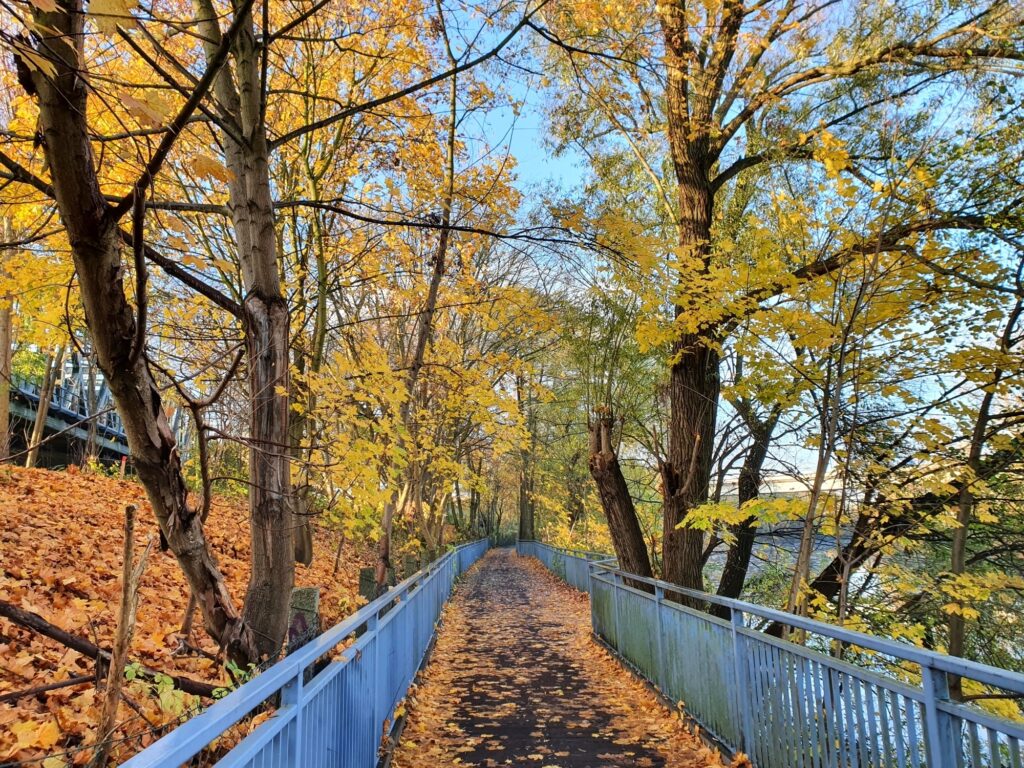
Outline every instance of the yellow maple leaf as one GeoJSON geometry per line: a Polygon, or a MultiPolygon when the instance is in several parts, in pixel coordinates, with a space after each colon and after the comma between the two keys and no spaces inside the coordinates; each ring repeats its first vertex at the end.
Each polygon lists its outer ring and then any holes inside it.
{"type": "Polygon", "coordinates": [[[229,182],[234,178],[234,174],[220,162],[210,156],[202,154],[198,154],[193,158],[191,163],[194,171],[200,176],[211,177],[225,182],[229,182]]]}
{"type": "Polygon", "coordinates": [[[61,737],[61,733],[55,721],[50,720],[37,729],[35,733],[35,746],[48,749],[54,746],[61,737]]]}
{"type": "Polygon", "coordinates": [[[44,56],[42,56],[30,45],[23,44],[16,40],[12,40],[9,44],[13,47],[15,53],[30,70],[39,71],[48,77],[52,78],[56,77],[57,70],[53,62],[44,56]]]}
{"type": "Polygon", "coordinates": [[[98,29],[105,34],[115,34],[118,26],[129,27],[134,25],[134,19],[131,13],[137,4],[136,0],[90,0],[88,11],[98,29]]]}
{"type": "Polygon", "coordinates": [[[151,127],[160,127],[167,117],[169,110],[165,102],[154,96],[147,96],[141,100],[130,95],[124,94],[121,100],[130,114],[138,120],[140,124],[151,127]]]}

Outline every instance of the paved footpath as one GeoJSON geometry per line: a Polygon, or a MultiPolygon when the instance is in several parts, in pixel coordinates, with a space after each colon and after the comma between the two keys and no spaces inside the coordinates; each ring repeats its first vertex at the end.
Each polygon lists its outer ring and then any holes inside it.
{"type": "Polygon", "coordinates": [[[492,550],[466,577],[445,613],[432,659],[408,700],[409,720],[393,759],[394,768],[448,768],[452,766],[563,768],[600,768],[618,766],[697,768],[721,765],[718,756],[686,731],[679,716],[666,707],[591,637],[588,598],[560,582],[535,559],[518,557],[513,550],[492,550]]]}

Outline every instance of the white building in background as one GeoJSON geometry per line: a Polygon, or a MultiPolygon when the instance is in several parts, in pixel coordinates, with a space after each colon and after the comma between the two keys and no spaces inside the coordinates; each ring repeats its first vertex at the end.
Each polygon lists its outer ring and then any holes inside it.
{"type": "MultiPolygon", "coordinates": [[[[758,530],[749,575],[757,575],[769,564],[786,565],[796,558],[803,524],[801,520],[792,520],[768,526],[763,526],[758,530]]],[[[782,474],[768,474],[762,478],[759,499],[809,499],[813,483],[813,471],[804,477],[782,474]]],[[[813,537],[812,554],[812,569],[817,569],[834,556],[837,548],[849,540],[849,530],[844,526],[837,536],[818,533],[813,537]]],[[[713,583],[719,576],[725,560],[725,548],[721,547],[708,559],[709,575],[713,583]]],[[[823,495],[836,497],[842,492],[842,480],[836,473],[830,472],[825,478],[822,489],[823,495]]],[[[738,478],[730,477],[722,485],[721,502],[738,502],[738,478]]]]}
{"type": "MultiPolygon", "coordinates": [[[[762,477],[760,492],[761,498],[794,498],[809,497],[813,483],[813,472],[801,478],[783,474],[769,474],[762,477]]],[[[722,501],[735,501],[738,497],[738,477],[729,477],[723,484],[721,496],[722,501]]],[[[841,491],[842,483],[841,478],[834,472],[829,472],[825,478],[822,491],[827,495],[837,494],[841,491]]]]}

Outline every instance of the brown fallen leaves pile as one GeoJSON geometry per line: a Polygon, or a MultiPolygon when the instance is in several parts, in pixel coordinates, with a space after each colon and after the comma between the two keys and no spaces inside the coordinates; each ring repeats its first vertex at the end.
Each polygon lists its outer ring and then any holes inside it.
{"type": "Polygon", "coordinates": [[[542,768],[596,768],[600,766],[663,766],[667,768],[700,768],[723,765],[719,755],[689,733],[679,715],[663,705],[646,686],[626,671],[591,635],[588,598],[561,583],[536,561],[497,549],[470,573],[446,611],[431,662],[409,698],[409,720],[394,758],[395,768],[439,768],[452,765],[491,768],[508,765],[542,768]]]}
{"type": "MultiPolygon", "coordinates": [[[[141,485],[96,474],[1,467],[0,478],[0,600],[39,614],[57,627],[108,648],[116,621],[125,506],[133,503],[139,507],[136,548],[138,552],[158,530],[141,485]]],[[[137,626],[130,658],[161,671],[218,684],[228,683],[219,662],[200,654],[174,655],[189,591],[174,557],[154,546],[141,584],[137,626]]],[[[102,696],[95,684],[89,683],[0,704],[0,763],[66,751],[92,742],[102,696]]],[[[53,641],[0,618],[0,695],[94,673],[93,661],[53,641]]],[[[320,531],[315,535],[314,562],[309,568],[296,567],[297,585],[320,586],[323,626],[334,624],[358,606],[358,567],[369,562],[370,553],[346,546],[337,578],[332,576],[337,537],[320,531]]],[[[215,501],[207,525],[210,541],[239,606],[248,581],[248,524],[244,501],[215,501]]],[[[118,718],[126,724],[119,735],[146,732],[200,703],[194,697],[136,682],[125,688],[137,711],[123,704],[118,718]]],[[[112,757],[121,760],[154,738],[146,734],[115,749],[112,757]]],[[[197,615],[192,640],[206,652],[215,653],[197,615]]],[[[88,749],[49,762],[46,767],[87,762],[88,749]]]]}

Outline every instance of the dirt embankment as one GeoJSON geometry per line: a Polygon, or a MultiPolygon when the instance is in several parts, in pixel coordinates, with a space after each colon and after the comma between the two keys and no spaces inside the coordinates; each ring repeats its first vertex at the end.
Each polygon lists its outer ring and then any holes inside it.
{"type": "MultiPolygon", "coordinates": [[[[0,600],[39,615],[56,626],[100,646],[109,646],[116,619],[125,506],[138,505],[137,553],[158,530],[141,485],[98,474],[0,467],[0,600]]],[[[190,593],[174,557],[154,546],[141,584],[137,626],[130,657],[164,672],[219,684],[228,682],[218,662],[200,653],[178,655],[181,622],[190,593]]],[[[0,703],[0,763],[62,752],[92,741],[101,698],[94,683],[86,683],[19,699],[13,703],[0,703]]],[[[95,673],[93,660],[0,617],[0,695],[95,673]]],[[[314,560],[310,568],[296,567],[298,586],[320,586],[323,623],[328,627],[358,607],[358,568],[370,562],[371,552],[346,546],[337,576],[333,572],[338,536],[326,531],[316,531],[314,560]]],[[[234,596],[240,604],[248,579],[248,526],[244,501],[215,500],[207,525],[208,536],[234,596]]],[[[123,705],[123,716],[136,732],[175,719],[177,711],[199,703],[174,691],[161,696],[140,682],[127,687],[135,709],[123,705]]],[[[211,655],[216,650],[202,630],[201,618],[197,617],[192,642],[211,655]]],[[[51,765],[84,763],[88,751],[67,755],[51,765]]]]}

